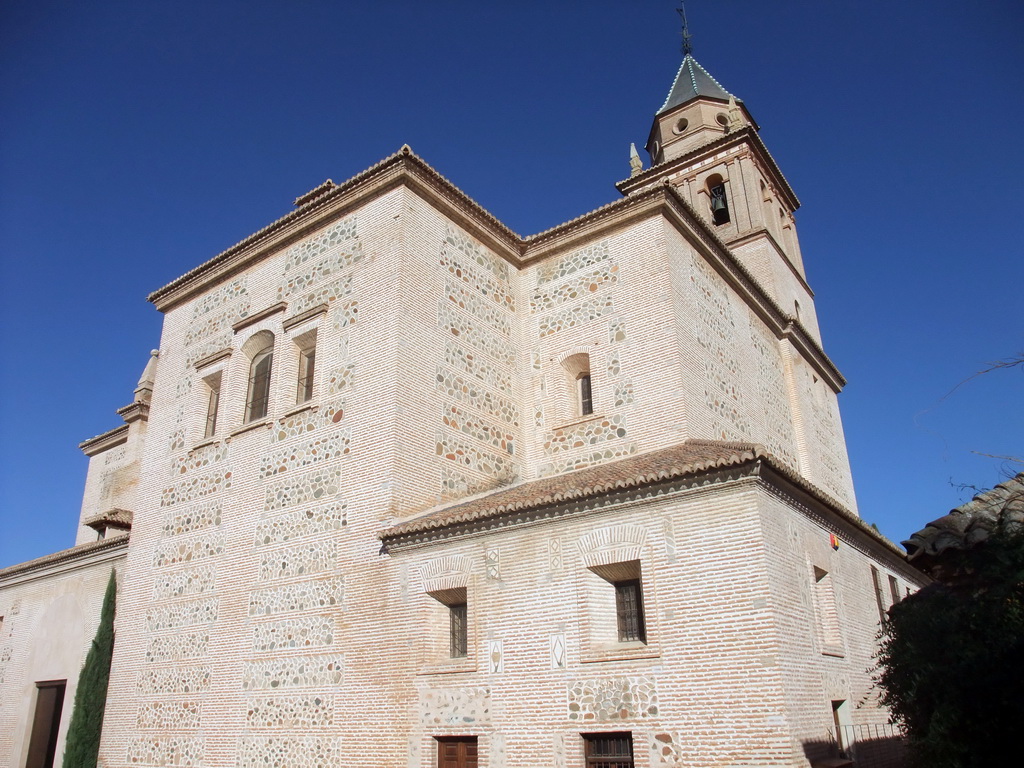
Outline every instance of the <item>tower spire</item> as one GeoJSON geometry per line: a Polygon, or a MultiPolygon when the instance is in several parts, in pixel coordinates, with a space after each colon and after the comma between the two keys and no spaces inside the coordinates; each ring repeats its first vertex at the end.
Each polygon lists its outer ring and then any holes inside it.
{"type": "Polygon", "coordinates": [[[682,28],[681,32],[682,38],[682,42],[681,51],[685,57],[692,54],[691,34],[689,33],[684,0],[680,0],[680,7],[676,9],[682,20],[682,28]]]}

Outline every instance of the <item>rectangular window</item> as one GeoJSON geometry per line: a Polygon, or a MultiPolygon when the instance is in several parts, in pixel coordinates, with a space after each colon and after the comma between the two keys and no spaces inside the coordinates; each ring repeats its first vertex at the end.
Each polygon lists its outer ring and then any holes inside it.
{"type": "Polygon", "coordinates": [[[312,399],[313,395],[316,350],[313,346],[312,348],[301,350],[299,356],[299,362],[296,404],[308,402],[312,399]]]}
{"type": "Polygon", "coordinates": [[[884,623],[887,619],[885,600],[880,574],[878,570],[875,566],[871,566],[871,573],[875,597],[880,621],[884,623]]]}
{"type": "Polygon", "coordinates": [[[890,593],[892,599],[890,604],[894,604],[900,601],[898,582],[895,576],[890,575],[888,578],[889,581],[890,593]]]}
{"type": "Polygon", "coordinates": [[[26,768],[53,768],[55,759],[57,739],[59,729],[66,686],[66,680],[36,682],[37,691],[35,711],[30,738],[26,768]]]}
{"type": "Polygon", "coordinates": [[[449,604],[450,658],[463,658],[467,656],[468,650],[468,606],[466,602],[449,604]]]}
{"type": "Polygon", "coordinates": [[[646,637],[642,599],[642,586],[639,578],[626,581],[619,581],[614,583],[616,606],[618,637],[619,642],[646,642],[646,637]]]}
{"type": "Polygon", "coordinates": [[[582,734],[584,741],[585,750],[586,768],[634,768],[632,736],[630,732],[606,733],[582,734]]]}
{"type": "Polygon", "coordinates": [[[438,768],[477,768],[477,757],[478,753],[477,736],[457,736],[455,737],[436,737],[438,754],[438,768]]]}
{"type": "Polygon", "coordinates": [[[593,406],[591,374],[585,373],[578,378],[580,410],[580,414],[585,416],[593,414],[594,411],[593,406]]]}
{"type": "Polygon", "coordinates": [[[814,601],[820,638],[824,646],[823,652],[833,655],[841,654],[842,640],[840,630],[837,604],[831,574],[824,570],[815,566],[813,570],[814,574],[814,601]]]}
{"type": "Polygon", "coordinates": [[[204,438],[212,437],[216,432],[221,386],[221,373],[216,374],[204,379],[209,394],[207,406],[207,412],[204,433],[204,438]]]}

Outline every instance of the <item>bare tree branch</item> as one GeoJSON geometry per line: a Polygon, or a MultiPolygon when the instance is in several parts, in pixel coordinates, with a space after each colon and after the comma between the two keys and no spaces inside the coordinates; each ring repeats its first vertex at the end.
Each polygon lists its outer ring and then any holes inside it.
{"type": "Polygon", "coordinates": [[[1024,351],[1010,357],[1003,359],[986,363],[986,367],[978,371],[964,379],[954,386],[947,394],[940,398],[939,403],[949,397],[960,387],[970,381],[982,375],[998,370],[1013,368],[1020,366],[1024,367],[1024,351]]]}

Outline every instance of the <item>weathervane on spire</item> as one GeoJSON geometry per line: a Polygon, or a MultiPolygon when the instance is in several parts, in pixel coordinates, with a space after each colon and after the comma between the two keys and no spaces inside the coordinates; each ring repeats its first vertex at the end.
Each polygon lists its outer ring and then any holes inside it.
{"type": "Polygon", "coordinates": [[[685,2],[680,0],[680,8],[676,9],[682,20],[682,46],[681,50],[684,56],[691,55],[692,51],[691,34],[689,33],[685,9],[685,2]]]}

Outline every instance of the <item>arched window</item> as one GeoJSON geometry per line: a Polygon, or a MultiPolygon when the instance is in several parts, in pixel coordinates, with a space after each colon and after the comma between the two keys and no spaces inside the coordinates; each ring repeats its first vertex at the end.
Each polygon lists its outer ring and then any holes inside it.
{"type": "Polygon", "coordinates": [[[719,225],[727,223],[731,220],[726,192],[726,186],[725,181],[721,175],[717,174],[713,174],[706,180],[706,191],[709,197],[711,215],[715,225],[719,225]]]}
{"type": "Polygon", "coordinates": [[[564,357],[561,363],[572,392],[574,401],[573,416],[588,416],[594,414],[594,406],[590,362],[590,355],[584,351],[564,357]]]}
{"type": "Polygon", "coordinates": [[[270,390],[273,359],[274,336],[269,332],[265,331],[255,335],[246,346],[252,345],[252,349],[249,353],[251,360],[248,383],[248,391],[246,400],[245,423],[265,418],[269,411],[270,390]]]}

